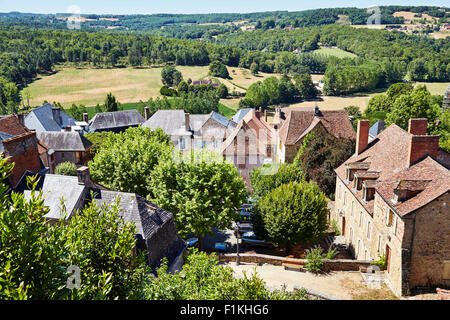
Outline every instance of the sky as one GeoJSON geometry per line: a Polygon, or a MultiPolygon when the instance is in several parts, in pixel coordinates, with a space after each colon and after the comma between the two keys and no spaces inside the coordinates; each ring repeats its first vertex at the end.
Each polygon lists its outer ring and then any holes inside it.
{"type": "Polygon", "coordinates": [[[174,0],[166,1],[144,0],[28,0],[0,0],[0,12],[7,12],[16,11],[30,13],[74,13],[69,8],[74,5],[79,7],[82,14],[142,14],[165,13],[229,13],[240,12],[238,13],[284,10],[293,11],[300,11],[310,9],[340,7],[354,7],[365,8],[377,5],[409,5],[418,6],[422,5],[435,6],[449,6],[448,1],[432,0],[392,0],[388,1],[374,0],[343,0],[339,1],[333,0],[322,0],[318,1],[304,0],[185,0],[174,0]]]}

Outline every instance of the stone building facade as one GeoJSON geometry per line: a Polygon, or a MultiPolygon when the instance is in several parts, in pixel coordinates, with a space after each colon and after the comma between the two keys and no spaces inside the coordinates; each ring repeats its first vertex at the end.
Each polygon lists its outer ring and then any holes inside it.
{"type": "Polygon", "coordinates": [[[412,288],[423,286],[433,287],[450,285],[450,215],[449,202],[450,178],[448,153],[438,147],[439,137],[426,136],[426,119],[411,119],[409,133],[393,124],[368,144],[367,139],[368,122],[362,120],[358,125],[356,153],[337,169],[335,209],[330,218],[337,221],[349,247],[357,259],[377,260],[384,256],[387,262],[386,278],[387,283],[394,293],[400,296],[410,294],[412,288]]]}

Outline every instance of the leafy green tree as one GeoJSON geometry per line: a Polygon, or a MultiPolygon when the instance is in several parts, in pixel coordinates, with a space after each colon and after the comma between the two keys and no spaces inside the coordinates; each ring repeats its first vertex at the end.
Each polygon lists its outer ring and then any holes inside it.
{"type": "Polygon", "coordinates": [[[257,75],[259,72],[259,65],[255,62],[253,62],[250,67],[250,70],[253,75],[257,75]]]}
{"type": "Polygon", "coordinates": [[[228,88],[223,84],[221,84],[217,87],[216,92],[217,97],[221,98],[222,99],[227,98],[229,93],[228,92],[228,88]]]}
{"type": "Polygon", "coordinates": [[[255,272],[248,276],[245,272],[243,278],[235,278],[231,268],[218,265],[218,260],[215,253],[209,255],[203,252],[194,251],[187,255],[182,271],[171,274],[167,272],[167,264],[163,264],[157,271],[158,276],[149,283],[144,292],[146,299],[153,300],[307,300],[306,291],[300,290],[294,293],[288,292],[284,288],[271,291],[267,289],[263,280],[255,272]]]}
{"type": "Polygon", "coordinates": [[[214,60],[216,61],[211,62],[209,68],[209,73],[210,75],[219,77],[224,78],[229,78],[229,74],[225,64],[218,60],[214,60]]]}
{"type": "MultiPolygon", "coordinates": [[[[414,88],[412,84],[400,82],[401,83],[396,83],[391,85],[386,92],[386,96],[389,100],[392,105],[398,97],[403,94],[410,94],[414,88]]],[[[382,111],[387,111],[390,109],[386,109],[382,111]]]]}
{"type": "Polygon", "coordinates": [[[311,75],[306,73],[298,74],[295,78],[295,85],[298,91],[299,95],[301,99],[313,99],[317,97],[318,93],[318,91],[313,83],[311,75]]]}
{"type": "Polygon", "coordinates": [[[177,96],[177,91],[175,89],[169,88],[166,86],[162,86],[160,90],[160,94],[164,96],[170,96],[168,97],[177,96]]]}
{"type": "Polygon", "coordinates": [[[163,208],[173,213],[178,232],[183,236],[194,234],[198,237],[200,243],[205,234],[210,234],[212,226],[221,229],[229,228],[236,217],[235,211],[245,201],[247,192],[242,178],[233,164],[224,162],[223,157],[205,150],[200,152],[193,152],[186,156],[181,156],[173,161],[162,162],[153,172],[149,187],[154,198],[150,199],[163,208]]]}
{"type": "Polygon", "coordinates": [[[436,126],[433,131],[433,134],[439,135],[440,137],[439,143],[441,148],[442,148],[448,152],[450,152],[450,111],[446,111],[440,114],[438,121],[439,121],[439,125],[436,126]]]}
{"type": "Polygon", "coordinates": [[[183,79],[181,72],[176,69],[175,67],[171,66],[166,66],[162,69],[161,74],[163,84],[169,87],[176,87],[183,79]]]}
{"type": "Polygon", "coordinates": [[[65,289],[63,293],[70,299],[85,299],[89,300],[96,299],[136,299],[141,298],[144,285],[143,279],[150,270],[145,264],[145,258],[143,254],[134,254],[136,242],[134,237],[136,233],[134,223],[126,223],[121,216],[120,203],[118,199],[114,203],[106,205],[97,205],[93,202],[72,218],[70,223],[64,228],[63,238],[67,239],[66,245],[67,251],[66,261],[68,265],[75,265],[79,267],[81,272],[80,288],[71,290],[65,289]]]}
{"type": "Polygon", "coordinates": [[[328,211],[326,197],[320,190],[315,183],[304,182],[291,182],[287,184],[283,184],[269,192],[257,205],[257,209],[261,214],[267,234],[267,239],[285,248],[288,254],[293,246],[300,244],[304,245],[316,241],[321,238],[328,227],[327,216],[328,218],[328,211]]]}
{"type": "Polygon", "coordinates": [[[119,110],[119,104],[116,100],[115,96],[112,95],[112,93],[108,93],[105,100],[104,104],[105,112],[114,112],[119,110]]]}
{"type": "Polygon", "coordinates": [[[101,148],[98,150],[93,159],[89,164],[91,171],[92,178],[103,185],[114,190],[126,192],[133,192],[145,197],[149,194],[148,186],[149,182],[152,178],[152,173],[157,164],[161,162],[166,162],[171,158],[171,154],[173,147],[168,136],[160,129],[152,130],[148,128],[140,127],[127,129],[124,133],[111,134],[106,136],[101,148]]]}
{"type": "Polygon", "coordinates": [[[399,96],[395,101],[389,113],[387,113],[386,122],[388,125],[394,123],[407,131],[408,127],[409,119],[414,118],[427,118],[429,123],[429,129],[433,127],[435,121],[438,117],[440,112],[440,106],[431,103],[431,95],[425,85],[419,85],[409,94],[404,94],[399,96]]]}
{"type": "MultiPolygon", "coordinates": [[[[8,187],[4,182],[9,175],[12,168],[12,164],[7,164],[5,159],[0,158],[0,192],[1,196],[0,201],[0,282],[6,282],[5,286],[0,286],[0,298],[5,299],[9,298],[32,299],[50,299],[59,297],[60,288],[65,282],[66,272],[61,266],[65,265],[61,259],[65,250],[60,228],[47,224],[43,218],[50,210],[44,206],[42,193],[32,191],[29,199],[25,199],[24,195],[20,193],[12,193],[10,197],[6,194],[8,187]]],[[[28,179],[28,184],[36,186],[36,180],[28,179]]]]}
{"type": "Polygon", "coordinates": [[[368,105],[364,112],[365,116],[371,117],[370,116],[370,115],[375,113],[376,112],[389,112],[392,107],[392,103],[390,99],[385,95],[375,95],[369,100],[368,105]]]}
{"type": "Polygon", "coordinates": [[[189,88],[189,86],[186,81],[182,80],[178,85],[177,89],[179,94],[182,93],[187,93],[189,88]]]}
{"type": "Polygon", "coordinates": [[[352,117],[356,119],[360,118],[362,115],[362,113],[359,107],[357,106],[352,105],[350,106],[344,108],[344,109],[348,116],[352,117]]]}
{"type": "Polygon", "coordinates": [[[75,164],[71,162],[63,162],[59,164],[58,164],[55,169],[55,174],[62,175],[73,176],[77,176],[77,168],[75,164]]]}

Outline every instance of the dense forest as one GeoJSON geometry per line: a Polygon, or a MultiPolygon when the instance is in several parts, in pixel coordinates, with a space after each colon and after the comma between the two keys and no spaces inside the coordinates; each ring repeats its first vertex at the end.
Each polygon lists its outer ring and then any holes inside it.
{"type": "MultiPolygon", "coordinates": [[[[13,13],[0,15],[0,109],[4,113],[20,103],[19,88],[24,87],[40,73],[52,72],[54,66],[61,63],[99,67],[113,67],[172,64],[179,65],[207,65],[217,60],[232,67],[254,68],[261,72],[286,74],[293,78],[303,73],[325,73],[325,94],[330,95],[342,95],[350,93],[373,90],[406,79],[414,81],[450,81],[450,42],[446,39],[433,39],[428,37],[414,36],[395,31],[360,29],[345,25],[331,24],[339,14],[347,14],[353,22],[367,17],[367,11],[354,8],[337,8],[290,12],[270,12],[246,14],[235,14],[120,16],[118,20],[94,20],[109,23],[129,21],[128,29],[144,31],[147,27],[136,22],[143,21],[159,28],[153,30],[172,32],[167,38],[165,33],[125,31],[115,31],[52,29],[49,25],[55,26],[63,22],[48,15],[38,15],[13,13]],[[355,54],[356,58],[339,59],[318,54],[313,51],[321,47],[336,47],[355,54]],[[199,23],[226,23],[237,19],[246,19],[256,22],[255,31],[245,32],[233,24],[211,25],[217,32],[211,33],[209,27],[199,23]],[[179,31],[188,31],[184,38],[197,39],[204,31],[210,33],[203,41],[178,39],[179,31]],[[288,22],[303,28],[282,29],[288,22]],[[295,24],[292,19],[301,19],[306,23],[295,24]],[[193,23],[183,27],[181,23],[193,23]],[[161,30],[161,25],[168,26],[161,30]]],[[[449,14],[434,7],[414,7],[414,11],[445,17],[449,14]]],[[[382,12],[389,15],[398,10],[409,11],[410,7],[384,7],[382,12]]],[[[91,16],[86,17],[93,20],[101,16],[91,16]]]]}

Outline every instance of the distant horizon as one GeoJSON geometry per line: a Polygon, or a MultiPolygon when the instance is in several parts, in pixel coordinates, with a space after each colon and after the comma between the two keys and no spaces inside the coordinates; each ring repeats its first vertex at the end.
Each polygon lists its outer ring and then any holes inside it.
{"type": "Polygon", "coordinates": [[[0,13],[4,14],[15,12],[23,14],[40,14],[47,15],[66,14],[71,13],[68,8],[75,5],[78,6],[82,15],[87,15],[91,14],[100,15],[141,15],[174,14],[190,15],[201,14],[243,14],[279,11],[297,12],[301,11],[332,8],[348,8],[355,7],[361,9],[371,7],[375,5],[382,6],[424,6],[443,7],[448,8],[446,1],[437,1],[433,0],[425,1],[421,0],[397,1],[393,3],[386,1],[360,0],[361,1],[347,0],[339,1],[337,5],[335,1],[329,0],[322,0],[319,5],[315,5],[308,2],[296,0],[289,0],[274,2],[266,0],[244,0],[212,1],[200,0],[188,2],[179,0],[172,0],[171,5],[168,6],[159,2],[153,4],[149,1],[132,0],[125,2],[117,0],[112,0],[108,1],[104,0],[93,1],[83,0],[76,1],[72,0],[63,0],[59,1],[45,0],[38,3],[30,3],[25,0],[17,0],[13,2],[4,0],[0,0],[0,13]]]}

